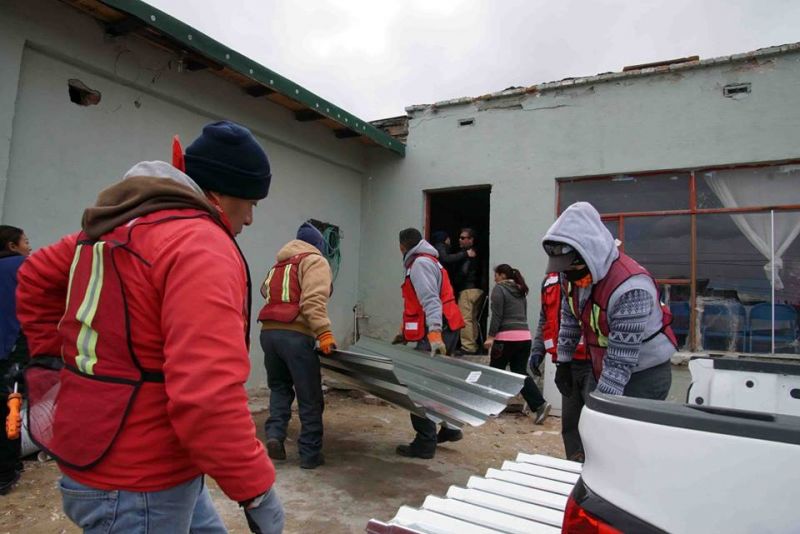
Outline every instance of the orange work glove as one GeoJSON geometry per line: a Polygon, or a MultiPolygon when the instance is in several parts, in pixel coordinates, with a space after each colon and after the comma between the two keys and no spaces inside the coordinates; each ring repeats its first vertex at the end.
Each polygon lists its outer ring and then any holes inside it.
{"type": "Polygon", "coordinates": [[[436,354],[446,355],[446,347],[443,341],[441,331],[431,331],[427,333],[427,338],[431,347],[430,354],[432,356],[436,354]]]}
{"type": "Polygon", "coordinates": [[[331,331],[325,331],[317,337],[319,344],[319,350],[325,355],[330,355],[337,347],[336,342],[333,335],[331,331]]]}

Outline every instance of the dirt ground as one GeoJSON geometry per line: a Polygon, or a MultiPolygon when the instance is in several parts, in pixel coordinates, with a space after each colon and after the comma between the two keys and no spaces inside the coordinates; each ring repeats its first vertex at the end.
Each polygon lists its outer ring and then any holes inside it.
{"type": "MultiPolygon", "coordinates": [[[[518,413],[505,413],[478,428],[465,428],[463,441],[441,445],[433,460],[408,459],[395,455],[396,444],[409,442],[414,437],[407,412],[371,397],[355,398],[358,394],[331,389],[326,395],[324,451],[327,463],[314,471],[300,470],[295,441],[299,427],[296,413],[290,425],[286,461],[276,463],[277,477],[276,487],[286,511],[286,533],[316,532],[339,533],[362,533],[369,518],[390,519],[401,505],[419,506],[428,494],[443,495],[451,484],[464,485],[470,475],[482,474],[490,467],[500,467],[504,460],[514,459],[518,452],[540,453],[563,457],[558,418],[550,417],[542,426],[535,426],[530,418],[518,413]]],[[[0,533],[27,534],[75,533],[80,531],[62,514],[59,494],[56,485],[58,470],[53,462],[40,463],[34,459],[25,462],[26,469],[18,486],[8,495],[0,498],[0,533]]],[[[212,481],[210,485],[213,499],[228,529],[233,533],[247,533],[246,521],[235,503],[227,499],[212,481]]],[[[261,439],[267,402],[263,392],[250,400],[261,439]]]]}

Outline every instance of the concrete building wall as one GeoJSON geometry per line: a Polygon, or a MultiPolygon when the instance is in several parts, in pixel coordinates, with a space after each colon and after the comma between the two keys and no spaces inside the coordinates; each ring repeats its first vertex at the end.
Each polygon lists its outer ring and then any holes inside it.
{"type": "MultiPolygon", "coordinates": [[[[108,38],[98,23],[64,4],[47,0],[0,4],[0,222],[23,227],[36,248],[48,244],[64,234],[79,229],[82,209],[92,203],[100,190],[118,180],[130,166],[141,160],[170,158],[172,135],[179,134],[186,145],[198,135],[203,124],[226,117],[246,125],[255,133],[269,154],[274,175],[269,197],[256,208],[254,225],[241,235],[239,241],[249,261],[255,289],[254,314],[262,301],[257,289],[280,246],[293,237],[298,225],[309,216],[334,223],[343,228],[342,264],[330,310],[337,337],[349,337],[352,326],[351,309],[357,298],[360,235],[360,200],[366,148],[352,140],[337,140],[329,129],[317,124],[298,123],[289,111],[266,100],[247,96],[237,87],[206,72],[178,72],[176,57],[133,37],[108,38]],[[69,102],[67,80],[75,78],[103,94],[99,105],[84,107],[69,102]]],[[[266,382],[256,323],[251,333],[253,369],[250,386],[266,382]]]]}
{"type": "MultiPolygon", "coordinates": [[[[492,185],[490,222],[491,242],[490,266],[506,262],[518,267],[535,288],[546,265],[539,241],[555,217],[556,178],[767,161],[800,158],[800,53],[790,53],[743,62],[725,63],[646,77],[627,76],[592,84],[548,89],[519,96],[447,105],[410,108],[407,158],[398,161],[373,152],[362,190],[362,244],[360,296],[369,319],[364,324],[367,333],[389,339],[400,325],[401,303],[399,288],[403,275],[396,234],[403,227],[424,225],[424,191],[482,184],[492,185]],[[752,93],[743,97],[725,98],[722,89],[726,84],[751,82],[752,93]],[[459,119],[475,118],[473,126],[459,126],[459,119]]],[[[529,317],[536,317],[540,298],[535,290],[529,299],[529,317]]]]}

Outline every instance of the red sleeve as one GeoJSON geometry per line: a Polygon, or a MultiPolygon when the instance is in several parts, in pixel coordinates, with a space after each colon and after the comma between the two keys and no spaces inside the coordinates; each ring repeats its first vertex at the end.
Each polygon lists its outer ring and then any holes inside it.
{"type": "Polygon", "coordinates": [[[16,292],[16,311],[29,346],[29,351],[32,357],[48,355],[57,356],[61,354],[61,339],[57,331],[58,324],[65,310],[70,268],[76,247],[78,234],[76,233],[64,237],[54,244],[36,251],[23,263],[18,272],[18,284],[16,292]]]}
{"type": "Polygon", "coordinates": [[[164,338],[164,370],[170,421],[181,443],[201,470],[215,479],[226,494],[233,500],[242,501],[255,497],[271,488],[275,477],[274,468],[256,434],[255,427],[248,406],[245,385],[250,369],[249,353],[245,341],[245,319],[244,315],[246,282],[242,263],[230,238],[216,228],[210,229],[207,221],[198,220],[190,223],[160,248],[153,265],[153,283],[162,296],[161,328],[164,338]]]}

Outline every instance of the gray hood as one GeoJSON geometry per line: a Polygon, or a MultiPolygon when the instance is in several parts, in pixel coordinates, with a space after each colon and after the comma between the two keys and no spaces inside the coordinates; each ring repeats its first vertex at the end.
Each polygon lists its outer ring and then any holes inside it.
{"type": "Polygon", "coordinates": [[[525,297],[520,287],[514,280],[507,279],[503,280],[497,284],[502,289],[507,292],[512,296],[516,298],[520,298],[525,297]]]}
{"type": "Polygon", "coordinates": [[[407,269],[411,263],[410,261],[413,256],[419,254],[428,254],[437,258],[439,257],[439,253],[430,243],[423,239],[414,247],[405,253],[403,260],[404,265],[407,269]]]}
{"type": "Polygon", "coordinates": [[[597,210],[588,202],[577,202],[567,208],[548,230],[541,242],[553,241],[567,244],[575,248],[585,260],[592,276],[593,282],[597,283],[605,277],[612,263],[620,256],[613,237],[603,223],[597,210]]]}

